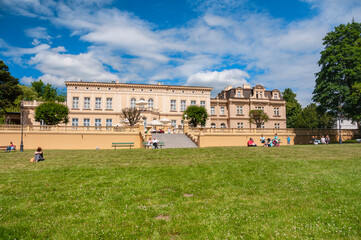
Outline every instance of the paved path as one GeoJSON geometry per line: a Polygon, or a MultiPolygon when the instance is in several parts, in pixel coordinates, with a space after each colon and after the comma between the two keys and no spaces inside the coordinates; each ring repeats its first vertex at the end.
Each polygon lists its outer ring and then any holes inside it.
{"type": "Polygon", "coordinates": [[[198,146],[184,134],[162,134],[156,133],[158,134],[153,133],[152,136],[152,138],[156,137],[160,142],[164,142],[165,146],[162,148],[195,148],[198,146]]]}

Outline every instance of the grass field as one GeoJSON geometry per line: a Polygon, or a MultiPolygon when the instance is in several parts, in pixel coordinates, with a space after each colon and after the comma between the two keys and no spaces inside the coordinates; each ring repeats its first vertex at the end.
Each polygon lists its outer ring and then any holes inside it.
{"type": "Polygon", "coordinates": [[[44,150],[46,161],[38,163],[29,163],[33,151],[6,153],[0,153],[0,239],[189,239],[248,239],[291,238],[312,239],[316,238],[329,239],[361,239],[361,143],[324,146],[288,146],[277,148],[248,148],[242,147],[220,148],[147,150],[143,149],[121,150],[44,150]]]}

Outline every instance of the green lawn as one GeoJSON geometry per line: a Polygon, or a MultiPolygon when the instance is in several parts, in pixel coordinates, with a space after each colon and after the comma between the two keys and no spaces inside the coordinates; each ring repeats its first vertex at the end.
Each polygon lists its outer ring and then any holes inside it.
{"type": "Polygon", "coordinates": [[[286,146],[278,148],[249,148],[241,147],[219,148],[150,150],[141,149],[124,150],[45,150],[46,162],[30,163],[33,151],[5,153],[0,152],[0,239],[172,239],[249,239],[290,238],[311,239],[315,238],[330,239],[361,239],[361,144],[345,144],[325,146],[286,146]]]}

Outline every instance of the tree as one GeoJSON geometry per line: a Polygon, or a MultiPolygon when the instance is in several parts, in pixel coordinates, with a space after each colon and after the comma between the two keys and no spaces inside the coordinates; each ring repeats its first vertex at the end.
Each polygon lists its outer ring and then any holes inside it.
{"type": "Polygon", "coordinates": [[[328,33],[324,39],[323,45],[326,47],[321,53],[321,57],[318,63],[321,68],[320,72],[316,73],[316,85],[313,94],[313,99],[323,111],[328,111],[334,116],[338,116],[343,115],[355,121],[360,121],[361,117],[360,104],[360,94],[358,91],[358,87],[361,82],[361,23],[352,22],[346,25],[342,24],[338,26],[332,31],[328,33]]]}
{"type": "Polygon", "coordinates": [[[123,108],[121,112],[120,116],[124,121],[128,120],[130,126],[134,126],[140,119],[141,117],[141,113],[139,109],[135,108],[123,108]]]}
{"type": "Polygon", "coordinates": [[[205,126],[208,116],[207,112],[205,108],[200,106],[197,106],[193,105],[195,106],[188,106],[183,115],[183,119],[187,119],[192,127],[196,127],[200,124],[201,126],[205,126]],[[186,116],[188,117],[185,117],[186,116]]]}
{"type": "Polygon", "coordinates": [[[325,113],[320,111],[320,110],[314,102],[306,107],[299,113],[295,123],[295,128],[332,128],[334,125],[335,121],[333,116],[329,113],[325,113]]]}
{"type": "Polygon", "coordinates": [[[46,101],[54,101],[65,102],[66,97],[65,94],[60,94],[57,88],[53,86],[54,85],[48,83],[46,84],[43,83],[41,79],[37,81],[33,81],[31,84],[32,87],[37,93],[41,100],[46,101]]]}
{"type": "Polygon", "coordinates": [[[294,128],[299,114],[302,110],[302,106],[301,105],[296,98],[296,95],[290,88],[286,88],[282,94],[283,98],[286,102],[286,112],[287,124],[287,128],[294,128]]]}
{"type": "Polygon", "coordinates": [[[60,123],[68,123],[68,116],[69,110],[67,106],[53,102],[47,102],[39,105],[35,110],[35,121],[41,122],[39,121],[43,120],[45,125],[56,125],[60,123]]]}
{"type": "Polygon", "coordinates": [[[1,59],[0,61],[0,112],[6,112],[7,107],[15,106],[15,101],[17,97],[21,94],[21,90],[18,85],[18,79],[12,76],[11,75],[9,71],[8,67],[1,59]]]}
{"type": "Polygon", "coordinates": [[[249,112],[250,122],[251,123],[257,124],[256,125],[257,128],[261,128],[262,124],[268,121],[269,118],[267,114],[262,110],[252,110],[249,112]]]}

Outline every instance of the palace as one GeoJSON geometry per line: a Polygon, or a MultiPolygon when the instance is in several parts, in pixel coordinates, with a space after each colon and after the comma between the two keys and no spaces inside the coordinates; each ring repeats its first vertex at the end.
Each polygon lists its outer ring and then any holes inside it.
{"type": "MultiPolygon", "coordinates": [[[[170,120],[170,125],[174,128],[183,128],[183,113],[189,105],[197,105],[205,107],[209,116],[205,127],[220,128],[255,128],[257,127],[249,122],[249,111],[253,109],[261,109],[268,114],[270,120],[261,127],[268,128],[286,128],[286,115],[285,102],[282,98],[280,91],[276,90],[268,91],[262,85],[257,85],[253,88],[249,85],[234,88],[229,86],[219,93],[216,98],[211,98],[212,87],[182,86],[155,84],[130,84],[115,82],[108,83],[98,82],[69,81],[65,82],[67,90],[67,99],[66,104],[69,109],[69,116],[70,124],[74,126],[110,126],[125,125],[124,121],[120,117],[121,110],[126,107],[130,108],[135,107],[140,108],[142,112],[142,116],[145,125],[154,120],[158,120],[166,118],[170,120]]],[[[29,110],[27,116],[26,124],[39,124],[34,121],[34,110],[37,104],[29,104],[24,106],[29,110]]]]}

